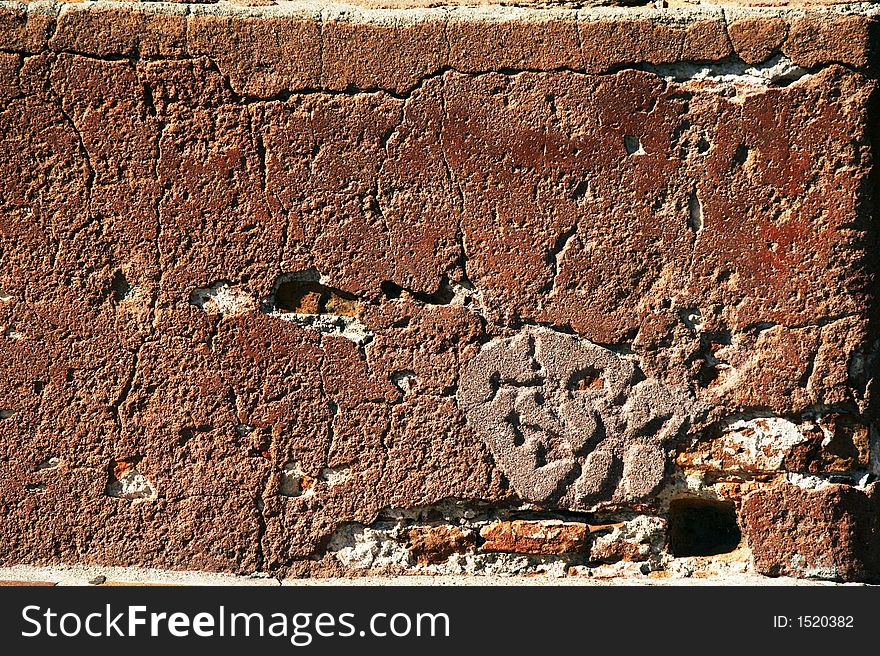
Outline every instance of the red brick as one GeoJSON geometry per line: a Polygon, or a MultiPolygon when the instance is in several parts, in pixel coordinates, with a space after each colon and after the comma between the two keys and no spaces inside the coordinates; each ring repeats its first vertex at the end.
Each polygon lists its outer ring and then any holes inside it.
{"type": "Polygon", "coordinates": [[[544,555],[554,555],[580,552],[587,548],[590,534],[590,525],[574,522],[513,520],[491,524],[481,529],[480,535],[485,541],[480,547],[481,551],[544,555]]]}

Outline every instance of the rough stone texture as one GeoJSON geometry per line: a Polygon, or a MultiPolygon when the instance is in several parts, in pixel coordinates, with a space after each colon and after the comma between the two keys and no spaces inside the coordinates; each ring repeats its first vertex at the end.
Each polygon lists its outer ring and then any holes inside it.
{"type": "MultiPolygon", "coordinates": [[[[297,575],[349,574],[385,568],[443,573],[562,573],[590,562],[642,561],[648,569],[674,567],[659,538],[673,495],[731,499],[739,505],[759,572],[831,572],[804,546],[805,567],[781,563],[782,546],[763,551],[756,539],[779,494],[794,517],[838,518],[862,537],[834,544],[834,577],[873,577],[874,526],[863,511],[829,511],[781,485],[794,474],[840,479],[842,498],[874,499],[861,488],[877,467],[870,391],[875,347],[873,173],[875,10],[865,5],[793,9],[500,7],[370,8],[282,2],[265,6],[91,3],[0,3],[0,501],[3,564],[76,562],[297,575]],[[506,539],[485,526],[554,521],[587,525],[570,511],[592,511],[591,524],[619,524],[643,513],[650,529],[620,530],[571,554],[552,545],[512,554],[491,549],[506,539]],[[386,519],[390,510],[419,508],[441,513],[416,520],[386,519]],[[478,516],[438,511],[453,498],[478,516]]],[[[768,544],[802,540],[795,529],[768,544]]]]}
{"type": "Polygon", "coordinates": [[[863,490],[837,485],[810,490],[791,485],[785,485],[752,493],[744,500],[742,519],[748,540],[754,554],[756,568],[760,573],[772,576],[788,575],[845,580],[875,580],[880,578],[880,557],[877,547],[880,513],[876,483],[863,490]]]}
{"type": "Polygon", "coordinates": [[[452,554],[463,552],[475,546],[476,541],[474,536],[454,526],[444,525],[439,526],[417,527],[409,530],[408,534],[410,551],[416,558],[418,564],[435,564],[446,562],[452,554]]]}

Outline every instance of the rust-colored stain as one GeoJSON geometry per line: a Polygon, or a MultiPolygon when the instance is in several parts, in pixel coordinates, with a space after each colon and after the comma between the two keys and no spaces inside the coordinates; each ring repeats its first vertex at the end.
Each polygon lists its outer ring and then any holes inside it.
{"type": "Polygon", "coordinates": [[[112,480],[119,480],[127,473],[132,470],[140,460],[140,458],[128,458],[130,459],[114,460],[110,462],[109,469],[109,473],[112,480]]]}

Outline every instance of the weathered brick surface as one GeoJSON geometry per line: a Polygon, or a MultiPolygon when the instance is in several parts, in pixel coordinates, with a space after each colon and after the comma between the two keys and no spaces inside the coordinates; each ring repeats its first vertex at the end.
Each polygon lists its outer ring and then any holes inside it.
{"type": "Polygon", "coordinates": [[[806,490],[790,485],[753,493],[746,498],[743,508],[743,523],[755,557],[756,568],[761,573],[773,576],[789,575],[848,580],[877,580],[880,575],[880,560],[877,550],[879,509],[875,484],[864,490],[835,485],[815,490],[806,490]]]}
{"type": "Polygon", "coordinates": [[[570,522],[550,521],[541,522],[517,520],[510,522],[501,522],[487,526],[480,532],[485,541],[481,548],[485,551],[497,551],[530,554],[562,554],[580,551],[585,548],[590,534],[590,528],[587,524],[570,522]]]}
{"type": "MultiPolygon", "coordinates": [[[[804,573],[779,564],[783,547],[760,547],[766,497],[790,494],[773,486],[790,472],[858,481],[872,469],[870,435],[874,299],[872,151],[875,20],[865,8],[683,10],[534,8],[330,9],[306,3],[245,6],[40,2],[0,6],[0,502],[4,563],[82,562],[290,574],[350,573],[340,535],[388,536],[389,566],[442,567],[497,552],[590,560],[590,533],[523,546],[488,526],[519,526],[510,508],[542,514],[538,523],[572,511],[596,513],[596,524],[617,519],[609,513],[649,513],[662,533],[670,492],[741,498],[747,485],[760,486],[743,504],[747,537],[762,573],[804,573]],[[382,523],[389,509],[433,507],[450,498],[481,508],[459,528],[445,520],[414,520],[403,537],[382,523]],[[756,437],[753,423],[764,418],[771,428],[756,437]]],[[[593,545],[595,561],[659,559],[654,529],[649,539],[622,534],[593,545]]],[[[873,529],[857,529],[870,537],[834,552],[834,568],[844,579],[869,576],[873,529]]],[[[800,537],[774,534],[770,544],[799,543],[800,537]]],[[[804,502],[796,511],[809,517],[819,506],[804,502]]]]}

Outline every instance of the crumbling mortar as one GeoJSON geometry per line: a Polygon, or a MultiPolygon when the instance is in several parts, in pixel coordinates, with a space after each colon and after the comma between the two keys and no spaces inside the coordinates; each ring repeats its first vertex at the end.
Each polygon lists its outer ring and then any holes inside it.
{"type": "Polygon", "coordinates": [[[643,542],[650,569],[665,569],[673,559],[665,554],[663,533],[640,537],[629,535],[617,525],[646,518],[663,518],[634,511],[607,512],[598,514],[549,509],[510,501],[490,503],[474,499],[449,498],[431,504],[400,508],[385,507],[362,522],[343,522],[322,544],[322,553],[332,556],[351,567],[353,575],[365,570],[373,572],[392,571],[404,574],[477,573],[493,573],[501,576],[525,572],[561,576],[569,575],[572,567],[595,565],[604,561],[593,556],[591,549],[597,538],[625,539],[634,537],[643,542]],[[579,548],[565,553],[534,553],[528,552],[483,550],[487,540],[480,531],[496,524],[514,521],[545,523],[587,524],[592,527],[586,543],[579,548]],[[410,532],[414,530],[447,527],[456,529],[471,542],[461,551],[455,551],[442,560],[421,562],[410,549],[410,532]]]}
{"type": "MultiPolygon", "coordinates": [[[[736,55],[716,60],[692,59],[656,64],[639,61],[621,62],[601,70],[589,70],[580,67],[562,66],[542,68],[520,67],[499,67],[476,71],[463,71],[450,65],[444,65],[423,75],[415,83],[401,91],[390,87],[376,86],[361,87],[350,85],[344,89],[330,89],[320,85],[316,87],[307,86],[295,87],[264,96],[236,91],[232,85],[230,75],[224,72],[212,57],[205,55],[143,55],[137,51],[131,54],[102,55],[71,49],[48,49],[54,54],[68,54],[96,61],[118,62],[123,61],[138,62],[189,61],[201,59],[209,62],[210,69],[222,75],[225,89],[230,92],[235,102],[241,104],[268,102],[285,102],[294,97],[318,94],[347,97],[383,93],[394,99],[407,100],[428,82],[447,73],[454,73],[474,78],[494,74],[513,76],[523,74],[552,74],[565,73],[595,77],[613,75],[626,70],[637,70],[656,74],[661,77],[673,76],[675,71],[688,67],[702,67],[696,74],[708,69],[709,76],[718,75],[718,71],[728,71],[723,74],[737,74],[728,69],[740,70],[766,68],[766,64],[749,65],[736,55]]],[[[849,71],[873,77],[869,69],[854,66],[846,62],[831,60],[803,70],[801,77],[818,73],[832,66],[839,66],[849,71]]],[[[774,52],[767,61],[771,61],[783,56],[778,52],[774,52]]],[[[673,80],[679,84],[688,81],[688,76],[673,80]]],[[[13,54],[23,54],[20,50],[1,50],[13,54]]],[[[696,79],[704,79],[701,74],[696,79]]]]}
{"type": "MultiPolygon", "coordinates": [[[[724,471],[703,470],[699,468],[683,468],[677,463],[667,486],[658,497],[662,509],[668,509],[670,499],[682,494],[714,499],[725,499],[714,487],[715,483],[733,480],[744,482],[754,481],[772,485],[772,481],[768,481],[768,476],[782,477],[789,483],[808,489],[812,489],[830,484],[844,484],[862,489],[878,479],[880,474],[875,443],[876,435],[874,425],[869,425],[869,460],[867,468],[857,467],[850,470],[812,473],[803,473],[782,469],[775,471],[754,471],[743,469],[724,471]],[[687,473],[700,473],[698,485],[687,473]]],[[[745,409],[719,418],[701,427],[678,445],[678,453],[685,453],[694,449],[702,442],[713,439],[723,434],[728,427],[760,419],[782,420],[798,426],[805,424],[816,424],[827,414],[842,414],[862,418],[858,409],[846,404],[817,404],[797,413],[777,413],[765,408],[745,409]]]]}
{"type": "Polygon", "coordinates": [[[799,412],[791,413],[781,413],[775,412],[768,408],[760,407],[744,408],[736,412],[732,412],[705,425],[701,431],[711,431],[719,429],[723,424],[756,419],[779,418],[786,419],[794,422],[813,421],[827,414],[838,413],[852,415],[855,408],[847,404],[814,404],[799,412]]]}

